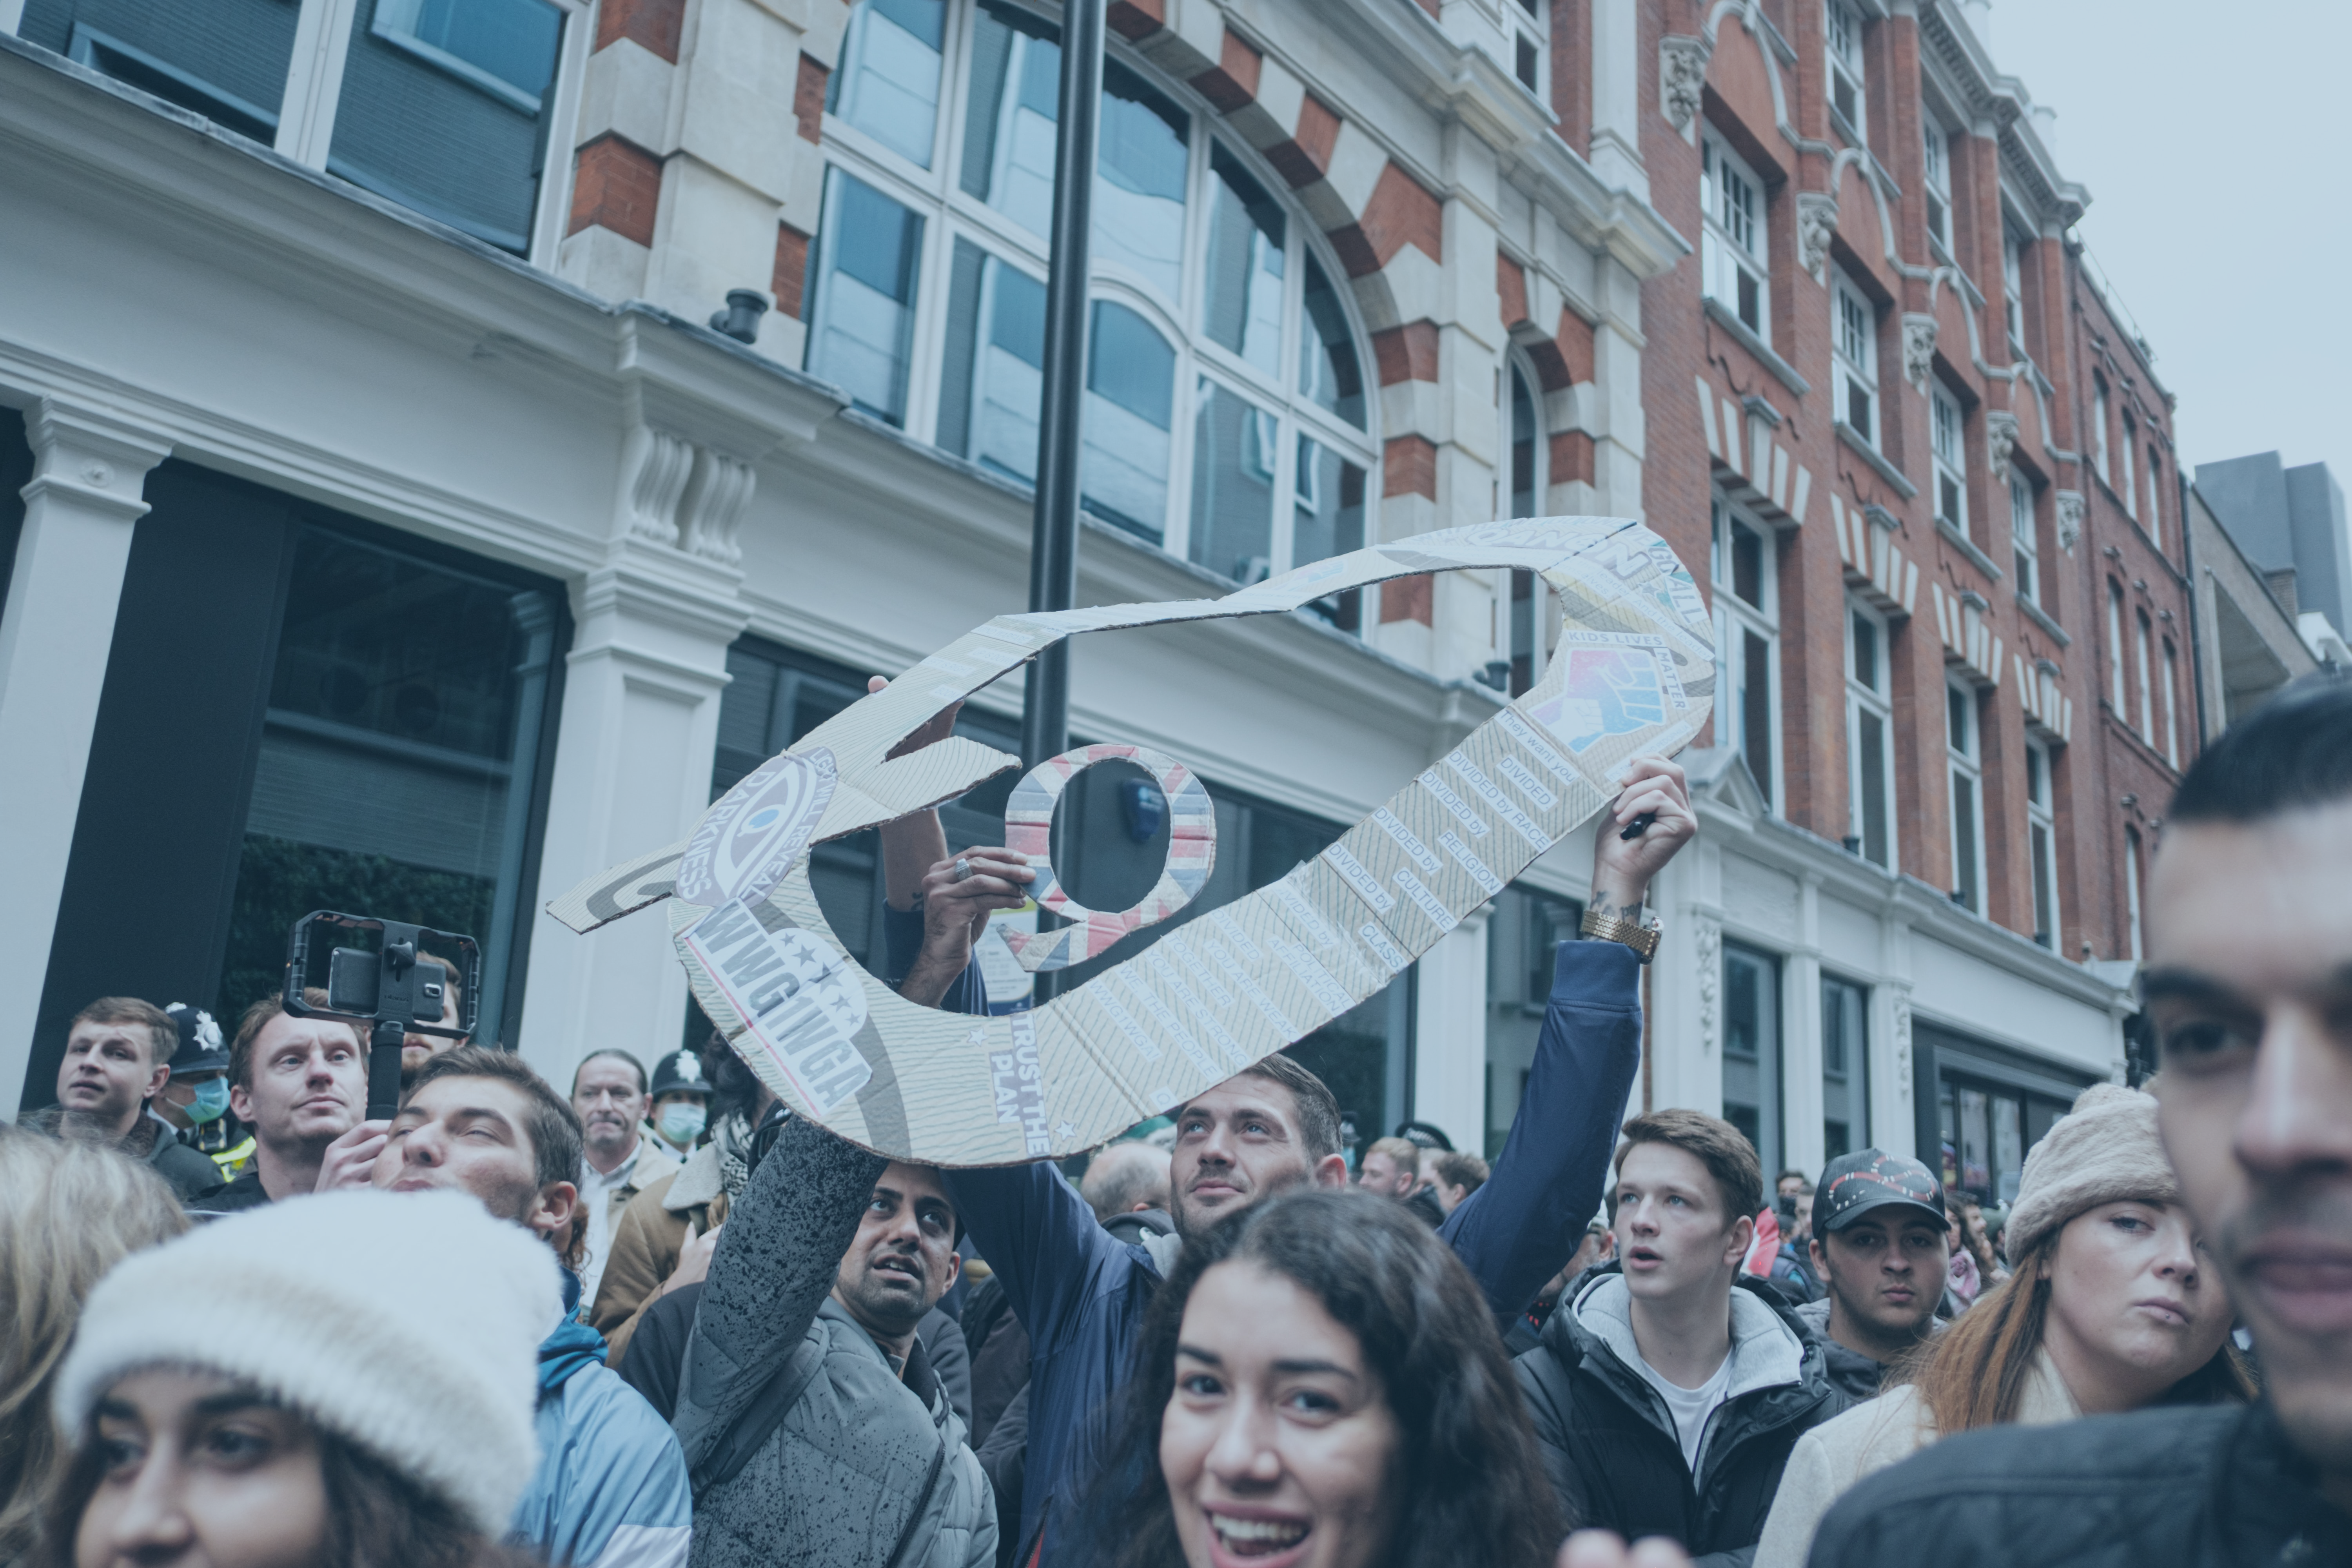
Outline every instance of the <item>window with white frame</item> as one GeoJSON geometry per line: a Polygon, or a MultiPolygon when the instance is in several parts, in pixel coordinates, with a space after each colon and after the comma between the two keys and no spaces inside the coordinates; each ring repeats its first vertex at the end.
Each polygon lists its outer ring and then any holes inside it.
{"type": "Polygon", "coordinates": [[[2125,870],[2128,952],[2134,962],[2141,961],[2143,955],[2140,885],[2140,868],[2141,840],[2137,831],[2127,826],[2125,831],[2126,842],[2125,870]]]}
{"type": "Polygon", "coordinates": [[[2023,263],[2026,247],[2032,242],[2015,230],[2004,226],[2003,241],[2004,313],[2009,340],[2014,353],[2021,357],[2026,353],[2023,305],[2023,263]]]}
{"type": "Polygon", "coordinates": [[[2168,637],[2162,642],[2161,694],[2164,731],[2164,751],[2168,764],[2177,770],[2180,767],[2176,689],[2178,684],[2178,662],[2175,646],[2168,637]]]}
{"type": "Polygon", "coordinates": [[[2040,585],[2038,532],[2033,489],[2029,481],[2012,469],[2009,483],[2010,507],[2012,530],[2012,554],[2017,593],[2026,602],[2038,604],[2040,585]]]}
{"type": "Polygon", "coordinates": [[[1765,798],[1777,811],[1780,798],[1777,742],[1780,718],[1777,605],[1777,538],[1769,528],[1750,521],[1717,495],[1712,501],[1714,538],[1712,559],[1718,667],[1717,727],[1717,743],[1737,746],[1765,798]]]}
{"type": "Polygon", "coordinates": [[[1838,382],[1834,412],[1866,445],[1877,445],[1876,308],[1841,269],[1833,272],[1833,365],[1838,382]]]}
{"type": "Polygon", "coordinates": [[[1831,107],[1856,145],[1866,143],[1864,84],[1866,80],[1863,49],[1863,19],[1851,0],[1825,0],[1825,51],[1827,58],[1831,107]]]}
{"type": "Polygon", "coordinates": [[[2033,904],[2033,941],[2055,952],[2061,929],[2056,879],[2053,766],[2051,752],[2042,743],[2029,740],[2026,744],[2028,843],[2033,904]]]}
{"type": "Polygon", "coordinates": [[[2143,741],[2152,747],[2156,744],[2153,702],[2150,647],[2152,627],[2145,610],[2134,610],[2136,666],[2137,680],[2138,711],[2137,730],[2143,741]]]}
{"type": "Polygon", "coordinates": [[[1950,213],[1949,135],[1930,112],[1922,116],[1923,147],[1923,171],[1928,235],[1937,245],[1948,250],[1951,245],[1950,213]]]}
{"type": "Polygon", "coordinates": [[[2111,411],[2108,390],[2104,379],[2095,374],[2093,421],[2091,451],[2094,469],[2101,480],[2112,487],[2108,456],[2111,411]]]}
{"type": "Polygon", "coordinates": [[[1887,624],[1879,614],[1849,597],[1845,645],[1847,752],[1849,765],[1850,821],[1846,847],[1865,859],[1892,871],[1896,866],[1894,755],[1887,624]]]}
{"type": "MultiPolygon", "coordinates": [[[[1100,520],[1237,582],[1361,547],[1378,447],[1347,275],[1323,249],[1318,227],[1278,193],[1287,188],[1184,87],[1160,79],[1115,45],[1105,68],[1092,224],[1092,265],[1081,460],[1082,504],[1100,520]]],[[[1019,482],[1035,479],[1060,59],[1056,23],[1013,0],[859,0],[828,86],[826,207],[811,261],[807,369],[845,387],[867,412],[1019,482]]],[[[1360,630],[1359,594],[1313,606],[1344,630],[1360,630]]]]}
{"type": "Polygon", "coordinates": [[[1516,79],[1533,94],[1546,98],[1549,51],[1549,0],[1506,0],[1503,9],[1513,52],[1512,68],[1516,79]]]}
{"type": "Polygon", "coordinates": [[[1974,689],[1956,679],[1947,679],[1948,761],[1950,784],[1950,841],[1954,882],[1951,891],[1955,901],[1975,913],[1984,913],[1984,858],[1982,798],[1982,764],[1979,700],[1974,689]]]}
{"type": "Polygon", "coordinates": [[[2124,596],[2120,584],[2111,578],[2108,582],[2107,616],[2107,635],[2111,707],[2118,721],[2128,723],[2129,719],[2126,698],[2126,656],[2123,639],[2123,616],[2124,596]]]}
{"type": "Polygon", "coordinates": [[[1768,335],[1768,235],[1765,189],[1748,167],[1711,132],[1703,137],[1701,195],[1704,217],[1702,254],[1703,290],[1760,338],[1768,335]]]}
{"type": "Polygon", "coordinates": [[[2120,482],[2118,491],[2126,513],[2136,518],[2138,514],[2137,484],[2135,465],[2134,416],[2126,410],[2123,416],[2123,432],[2117,449],[2120,459],[2120,482]]]}
{"type": "Polygon", "coordinates": [[[1937,385],[1931,390],[1931,446],[1936,485],[1936,516],[1965,536],[1968,532],[1964,420],[1958,401],[1937,385]]]}
{"type": "Polygon", "coordinates": [[[18,36],[194,111],[288,156],[514,254],[548,266],[561,234],[560,180],[546,180],[547,144],[559,121],[557,98],[575,92],[584,42],[585,0],[363,0],[310,7],[286,0],[226,0],[200,5],[159,4],[152,0],[26,0],[18,36]]]}
{"type": "Polygon", "coordinates": [[[2153,443],[2147,449],[2147,502],[2145,521],[2149,539],[2159,553],[2164,550],[2163,542],[2160,500],[2162,492],[2160,451],[2153,443]]]}

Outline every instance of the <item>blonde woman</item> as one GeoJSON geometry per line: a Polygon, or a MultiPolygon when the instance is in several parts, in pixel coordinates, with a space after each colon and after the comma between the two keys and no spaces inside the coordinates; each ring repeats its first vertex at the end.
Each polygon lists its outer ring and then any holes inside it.
{"type": "Polygon", "coordinates": [[[31,1554],[41,1505],[62,1468],[62,1458],[48,1409],[53,1379],[91,1289],[122,1257],[178,1235],[188,1227],[177,1199],[151,1168],[94,1143],[53,1141],[0,1123],[0,1565],[13,1564],[31,1554]]]}
{"type": "Polygon", "coordinates": [[[1802,1568],[1819,1523],[1837,1498],[1862,1479],[1952,1433],[2000,1424],[2042,1425],[2166,1403],[2252,1400],[2253,1382],[2229,1340],[2232,1308],[2192,1226],[2158,1135],[2155,1100],[2137,1090],[2102,1084],[2088,1089],[2029,1156],[2006,1237],[2013,1262],[2010,1279],[1987,1289],[1974,1307],[1918,1352],[1907,1383],[1806,1433],[1792,1451],[1759,1544],[1755,1568],[1802,1568]]]}

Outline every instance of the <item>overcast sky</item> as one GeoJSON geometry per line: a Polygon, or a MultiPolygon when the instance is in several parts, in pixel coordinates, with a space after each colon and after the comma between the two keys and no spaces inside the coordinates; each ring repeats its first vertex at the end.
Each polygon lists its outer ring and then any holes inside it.
{"type": "Polygon", "coordinates": [[[2021,79],[2035,101],[2057,110],[2056,156],[2062,174],[2089,189],[2092,203],[2077,230],[2154,349],[2157,377],[2178,398],[2177,437],[2187,464],[2277,448],[2289,465],[2326,460],[2339,483],[2352,487],[2352,402],[2337,377],[2352,352],[2352,140],[2347,140],[2345,59],[2352,57],[2352,6],[2318,0],[2269,0],[2233,6],[2162,0],[1994,0],[1991,48],[1999,69],[2021,79]]]}

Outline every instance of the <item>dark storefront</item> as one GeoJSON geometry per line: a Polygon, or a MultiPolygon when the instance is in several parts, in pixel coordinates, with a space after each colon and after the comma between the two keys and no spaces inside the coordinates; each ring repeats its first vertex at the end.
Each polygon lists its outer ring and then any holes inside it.
{"type": "Polygon", "coordinates": [[[2014,1199],[2025,1156],[2095,1079],[2074,1068],[2047,1062],[1933,1025],[1914,1022],[1914,1063],[1920,1151],[1939,1151],[1939,1174],[1948,1189],[1969,1192],[1986,1205],[2005,1205],[2014,1199]]]}

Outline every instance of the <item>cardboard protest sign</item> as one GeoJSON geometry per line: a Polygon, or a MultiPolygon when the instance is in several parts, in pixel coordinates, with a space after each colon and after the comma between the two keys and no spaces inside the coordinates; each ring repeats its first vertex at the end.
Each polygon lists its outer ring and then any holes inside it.
{"type": "MultiPolygon", "coordinates": [[[[699,1003],[754,1070],[787,1103],[851,1141],[897,1159],[961,1167],[1061,1157],[1098,1144],[1328,1023],[1371,995],[1614,795],[1613,775],[1635,755],[1679,752],[1709,717],[1715,679],[1709,617],[1695,582],[1661,539],[1625,519],[1563,518],[1486,524],[1413,537],[1316,563],[1217,599],[1002,616],[965,635],[804,736],[714,805],[688,840],[606,870],[548,906],[554,917],[580,932],[667,900],[671,931],[699,1003]],[[1325,850],[1281,879],[1191,922],[1040,1008],[981,1018],[908,1004],[850,959],[819,908],[808,878],[807,848],[955,797],[1018,760],[959,737],[892,759],[887,752],[934,716],[1067,636],[1089,631],[1280,612],[1401,575],[1497,567],[1537,571],[1560,595],[1564,626],[1541,679],[1325,850]]],[[[1111,745],[1056,757],[1023,780],[1008,808],[1008,838],[1038,867],[1037,902],[1078,922],[1043,933],[1006,928],[1002,938],[1028,971],[1092,957],[1182,906],[1206,880],[1215,849],[1209,795],[1181,762],[1139,747],[1111,745]],[[1077,770],[1117,755],[1156,775],[1171,807],[1171,860],[1159,883],[1134,909],[1107,914],[1077,907],[1054,878],[1045,847],[1055,796],[1077,770]]]]}

